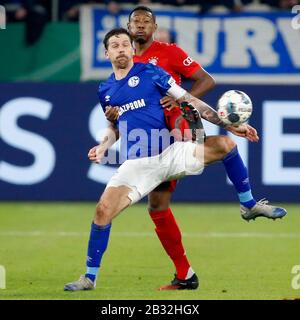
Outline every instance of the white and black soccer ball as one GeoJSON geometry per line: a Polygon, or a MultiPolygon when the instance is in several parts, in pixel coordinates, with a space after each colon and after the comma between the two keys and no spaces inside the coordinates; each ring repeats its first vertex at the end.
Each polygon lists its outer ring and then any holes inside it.
{"type": "Polygon", "coordinates": [[[243,123],[247,122],[251,115],[253,109],[251,100],[247,94],[241,91],[237,90],[229,90],[222,95],[218,101],[217,108],[217,112],[220,119],[225,123],[229,125],[233,125],[237,126],[243,123]]]}

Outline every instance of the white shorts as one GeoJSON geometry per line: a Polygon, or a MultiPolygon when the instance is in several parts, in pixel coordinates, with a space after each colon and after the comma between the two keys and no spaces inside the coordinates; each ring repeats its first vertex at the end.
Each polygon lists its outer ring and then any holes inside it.
{"type": "Polygon", "coordinates": [[[119,168],[107,184],[106,188],[111,187],[127,186],[132,190],[128,196],[130,199],[132,204],[140,200],[164,181],[179,179],[187,175],[196,175],[201,174],[204,168],[204,161],[200,161],[193,155],[197,144],[190,142],[177,142],[165,149],[161,154],[151,157],[147,157],[129,160],[126,160],[119,168]]]}

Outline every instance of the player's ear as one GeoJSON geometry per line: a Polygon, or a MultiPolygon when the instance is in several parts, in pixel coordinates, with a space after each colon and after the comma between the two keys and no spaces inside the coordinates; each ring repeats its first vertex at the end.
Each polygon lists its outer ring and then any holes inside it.
{"type": "Polygon", "coordinates": [[[108,50],[105,50],[105,58],[108,59],[109,59],[108,52],[108,50]]]}

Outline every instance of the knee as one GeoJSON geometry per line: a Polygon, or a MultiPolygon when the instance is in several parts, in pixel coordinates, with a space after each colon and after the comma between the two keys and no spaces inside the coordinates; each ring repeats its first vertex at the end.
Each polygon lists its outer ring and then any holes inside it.
{"type": "Polygon", "coordinates": [[[229,153],[232,149],[236,147],[236,144],[230,137],[226,136],[222,136],[219,140],[218,146],[220,151],[224,156],[229,153]]]}
{"type": "Polygon", "coordinates": [[[149,212],[156,211],[168,210],[170,204],[170,200],[164,197],[162,197],[159,195],[155,195],[151,194],[150,196],[149,194],[148,204],[148,208],[149,212]]]}
{"type": "Polygon", "coordinates": [[[96,207],[95,222],[96,222],[101,225],[109,224],[111,222],[112,218],[112,211],[108,202],[101,200],[97,203],[96,207]]]}

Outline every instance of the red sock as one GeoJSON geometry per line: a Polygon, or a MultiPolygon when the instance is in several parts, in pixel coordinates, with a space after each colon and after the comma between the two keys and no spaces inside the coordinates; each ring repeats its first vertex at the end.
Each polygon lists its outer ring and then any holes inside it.
{"type": "Polygon", "coordinates": [[[155,230],[165,250],[172,260],[175,266],[178,279],[186,279],[190,266],[186,256],[182,241],[181,233],[174,216],[170,208],[166,210],[158,211],[150,211],[150,215],[153,221],[156,226],[155,230]]]}

